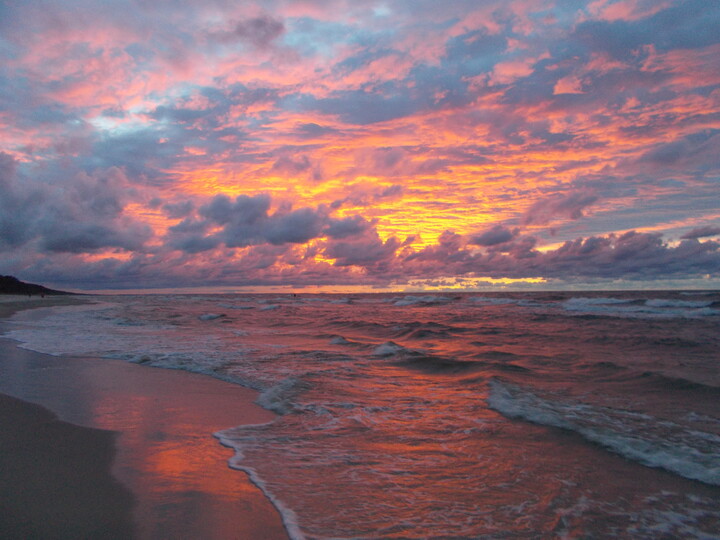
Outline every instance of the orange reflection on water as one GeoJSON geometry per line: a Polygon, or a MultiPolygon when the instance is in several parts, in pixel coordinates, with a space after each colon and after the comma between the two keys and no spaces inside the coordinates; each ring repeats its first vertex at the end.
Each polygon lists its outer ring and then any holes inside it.
{"type": "Polygon", "coordinates": [[[114,473],[131,489],[138,499],[136,517],[142,538],[286,538],[285,533],[275,511],[243,473],[230,469],[227,463],[233,452],[221,446],[211,433],[227,428],[249,423],[266,423],[275,416],[252,403],[255,393],[244,388],[190,373],[146,368],[115,362],[109,372],[103,362],[86,367],[92,381],[91,388],[101,389],[94,397],[93,423],[101,428],[120,432],[114,473]]]}

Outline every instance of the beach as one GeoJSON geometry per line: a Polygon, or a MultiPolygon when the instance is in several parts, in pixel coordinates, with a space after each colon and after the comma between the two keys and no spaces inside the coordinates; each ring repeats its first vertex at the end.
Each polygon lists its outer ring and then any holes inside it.
{"type": "MultiPolygon", "coordinates": [[[[227,462],[234,452],[222,446],[211,434],[229,427],[270,422],[275,416],[253,403],[257,393],[244,387],[185,372],[155,369],[115,360],[52,356],[21,349],[11,340],[1,339],[0,348],[0,414],[4,430],[0,431],[2,521],[0,536],[11,538],[194,538],[215,539],[246,538],[271,539],[288,537],[276,510],[243,472],[230,470],[227,462]]],[[[37,298],[7,297],[0,302],[0,316],[5,317],[28,308],[78,304],[89,301],[82,297],[62,297],[37,298]]]]}

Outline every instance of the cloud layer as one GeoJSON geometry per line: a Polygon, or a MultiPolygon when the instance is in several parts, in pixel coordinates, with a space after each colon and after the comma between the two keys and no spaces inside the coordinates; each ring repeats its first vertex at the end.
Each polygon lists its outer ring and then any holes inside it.
{"type": "Polygon", "coordinates": [[[713,280],[720,272],[720,4],[699,0],[577,0],[450,1],[394,0],[382,3],[309,0],[170,2],[49,0],[2,4],[0,16],[0,273],[76,288],[155,287],[202,285],[304,285],[363,284],[373,287],[444,278],[545,279],[574,284],[602,280],[630,280],[639,284],[670,279],[713,280]]]}

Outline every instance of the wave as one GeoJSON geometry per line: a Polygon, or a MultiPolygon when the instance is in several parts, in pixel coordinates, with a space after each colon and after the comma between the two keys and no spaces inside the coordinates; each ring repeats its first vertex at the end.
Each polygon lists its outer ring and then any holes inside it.
{"type": "Polygon", "coordinates": [[[520,419],[547,426],[556,427],[576,432],[588,440],[623,456],[647,466],[661,468],[687,478],[720,486],[720,435],[688,429],[666,420],[660,420],[648,415],[629,411],[542,398],[535,394],[518,386],[492,379],[489,383],[490,392],[487,401],[489,407],[509,418],[520,419]]]}
{"type": "Polygon", "coordinates": [[[242,426],[221,431],[212,434],[222,445],[235,451],[235,455],[228,461],[230,468],[246,473],[253,484],[260,489],[265,496],[278,511],[284,526],[289,536],[290,540],[305,540],[305,536],[302,532],[299,525],[299,520],[296,513],[291,509],[270,490],[267,484],[260,476],[256,470],[243,464],[244,456],[242,452],[242,446],[238,441],[235,433],[240,430],[250,427],[251,428],[257,426],[242,426]]]}
{"type": "Polygon", "coordinates": [[[469,299],[471,302],[490,305],[499,305],[518,304],[519,300],[511,298],[491,297],[470,297],[469,299]]]}
{"type": "Polygon", "coordinates": [[[302,408],[298,404],[296,397],[310,388],[309,383],[298,378],[294,377],[289,377],[262,391],[256,402],[259,405],[280,415],[284,415],[292,413],[302,412],[302,408]]]}
{"type": "Polygon", "coordinates": [[[626,299],[607,297],[573,297],[562,302],[567,309],[582,309],[591,306],[602,306],[609,305],[628,304],[635,303],[636,300],[627,298],[626,299]]]}
{"type": "Polygon", "coordinates": [[[478,370],[482,367],[479,363],[432,355],[419,353],[411,353],[401,358],[403,359],[394,363],[409,369],[422,371],[428,373],[461,373],[478,370]]]}
{"type": "Polygon", "coordinates": [[[475,355],[476,358],[489,359],[499,361],[506,361],[514,359],[521,358],[517,355],[509,352],[496,350],[488,350],[475,355]]]}
{"type": "Polygon", "coordinates": [[[454,298],[442,296],[427,295],[425,296],[407,296],[394,302],[395,307],[396,306],[430,305],[445,304],[452,302],[454,298]]]}
{"type": "Polygon", "coordinates": [[[198,319],[202,321],[208,321],[226,317],[226,315],[224,314],[209,313],[198,316],[198,319]]]}
{"type": "Polygon", "coordinates": [[[408,350],[406,348],[391,341],[382,344],[376,347],[373,352],[373,356],[381,357],[385,357],[392,356],[397,354],[408,350]]]}
{"type": "Polygon", "coordinates": [[[714,302],[710,301],[692,301],[668,299],[650,299],[645,302],[645,306],[660,308],[702,308],[711,306],[714,302]]]}
{"type": "Polygon", "coordinates": [[[407,338],[413,340],[441,339],[443,339],[451,337],[449,333],[442,331],[438,331],[427,329],[417,329],[407,334],[407,338]]]}
{"type": "Polygon", "coordinates": [[[391,337],[396,338],[419,339],[444,339],[449,338],[456,334],[466,333],[468,329],[448,325],[430,321],[424,322],[413,321],[400,325],[394,325],[389,328],[391,337]]]}
{"type": "Polygon", "coordinates": [[[497,362],[488,364],[488,365],[494,369],[507,372],[526,373],[530,373],[533,371],[530,369],[516,364],[508,363],[500,363],[497,362]]]}
{"type": "Polygon", "coordinates": [[[638,376],[647,379],[667,389],[674,390],[688,390],[699,391],[705,393],[717,394],[720,399],[720,387],[704,382],[695,381],[684,377],[669,375],[664,373],[649,371],[645,371],[638,376]]]}
{"type": "Polygon", "coordinates": [[[595,317],[656,318],[699,318],[720,315],[720,310],[716,309],[713,301],[695,301],[668,299],[594,298],[580,297],[573,297],[561,303],[564,310],[585,318],[595,317]]]}

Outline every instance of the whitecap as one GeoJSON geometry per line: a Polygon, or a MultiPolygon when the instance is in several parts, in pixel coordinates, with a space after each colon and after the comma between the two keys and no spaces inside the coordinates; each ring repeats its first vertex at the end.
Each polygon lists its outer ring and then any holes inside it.
{"type": "Polygon", "coordinates": [[[408,296],[394,302],[394,306],[398,306],[423,305],[444,304],[452,302],[452,298],[443,296],[428,295],[424,296],[408,296]]]}
{"type": "Polygon", "coordinates": [[[198,316],[198,319],[204,321],[208,321],[217,319],[222,318],[226,316],[225,314],[208,313],[198,316]]]}
{"type": "Polygon", "coordinates": [[[374,349],[373,354],[375,356],[383,357],[390,356],[397,354],[402,351],[406,350],[405,348],[391,341],[389,341],[380,345],[374,349]]]}
{"type": "Polygon", "coordinates": [[[618,409],[544,398],[520,387],[494,379],[489,382],[490,392],[487,401],[489,407],[510,418],[520,418],[535,423],[574,431],[587,439],[627,458],[651,467],[662,468],[690,479],[720,486],[720,435],[689,429],[666,420],[657,419],[649,415],[618,409]]]}

